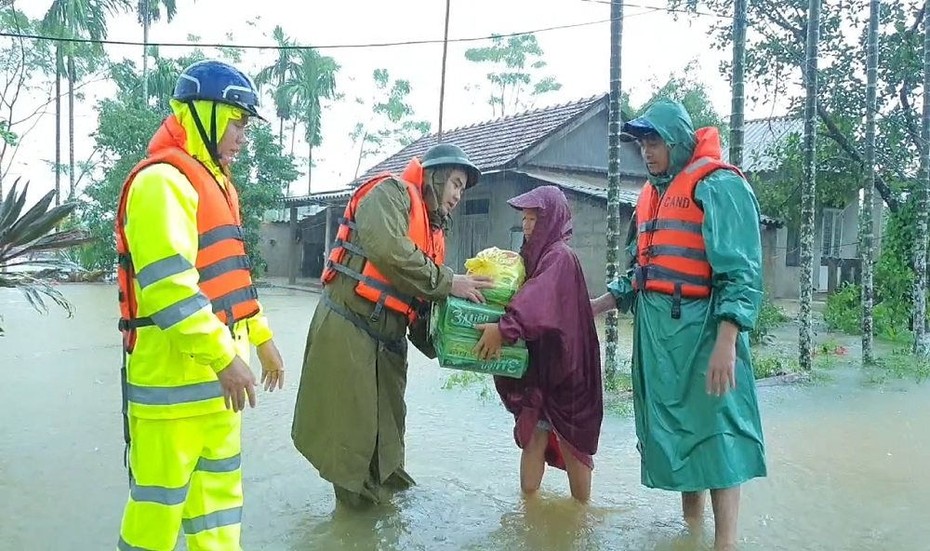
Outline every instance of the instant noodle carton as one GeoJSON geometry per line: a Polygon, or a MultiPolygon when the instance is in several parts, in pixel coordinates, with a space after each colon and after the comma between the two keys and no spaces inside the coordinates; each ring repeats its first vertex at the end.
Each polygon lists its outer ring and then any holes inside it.
{"type": "Polygon", "coordinates": [[[504,313],[503,308],[487,305],[476,304],[456,297],[451,297],[445,301],[436,303],[433,309],[432,322],[433,344],[441,367],[519,378],[525,373],[528,363],[528,353],[523,341],[502,348],[500,359],[483,361],[478,359],[473,351],[481,335],[479,330],[473,329],[476,324],[497,322],[504,313]]]}
{"type": "Polygon", "coordinates": [[[465,263],[468,273],[474,275],[487,275],[495,278],[496,286],[483,292],[488,304],[478,304],[454,297],[434,304],[430,322],[430,330],[440,366],[448,368],[516,378],[520,378],[525,374],[528,364],[528,353],[524,342],[520,342],[502,348],[500,359],[483,361],[478,359],[473,351],[482,333],[473,326],[480,324],[497,322],[504,313],[504,308],[525,280],[525,273],[521,257],[515,252],[492,248],[483,251],[465,263]]]}

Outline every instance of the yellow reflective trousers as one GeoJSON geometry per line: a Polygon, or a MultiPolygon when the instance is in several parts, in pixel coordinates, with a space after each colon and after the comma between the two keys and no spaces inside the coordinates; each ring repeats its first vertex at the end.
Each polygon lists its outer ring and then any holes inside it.
{"type": "Polygon", "coordinates": [[[240,526],[243,498],[240,464],[241,434],[241,414],[229,411],[178,419],[146,419],[129,416],[131,441],[129,462],[133,477],[129,499],[124,512],[118,545],[120,551],[138,550],[171,551],[176,547],[179,530],[183,527],[188,551],[240,551],[240,526]]]}

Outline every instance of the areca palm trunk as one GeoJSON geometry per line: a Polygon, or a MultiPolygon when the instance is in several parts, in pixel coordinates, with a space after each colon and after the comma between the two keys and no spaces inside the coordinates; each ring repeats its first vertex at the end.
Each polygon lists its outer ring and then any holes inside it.
{"type": "MultiPolygon", "coordinates": [[[[915,274],[913,290],[913,303],[914,353],[925,358],[930,352],[926,327],[927,266],[928,216],[927,210],[930,206],[930,94],[925,93],[923,100],[923,112],[921,132],[921,174],[917,186],[916,224],[914,254],[914,268],[915,274]]],[[[924,90],[930,90],[930,9],[924,9],[924,58],[923,62],[924,82],[924,90]]]]}
{"type": "Polygon", "coordinates": [[[865,366],[874,363],[873,340],[873,320],[874,286],[873,270],[874,256],[873,235],[874,237],[873,218],[874,191],[876,171],[875,165],[876,161],[875,141],[876,125],[875,117],[877,109],[877,73],[879,14],[881,4],[880,0],[870,0],[870,14],[866,58],[867,78],[866,101],[866,153],[867,175],[863,184],[862,200],[859,219],[859,249],[861,265],[862,347],[862,361],[865,366]]]}
{"type": "Polygon", "coordinates": [[[56,189],[55,202],[56,206],[61,205],[61,176],[60,174],[61,160],[61,67],[63,62],[61,48],[61,43],[56,44],[56,67],[55,72],[56,76],[55,83],[55,191],[56,189]]]}
{"type": "Polygon", "coordinates": [[[816,133],[818,82],[817,58],[818,52],[821,0],[809,0],[805,73],[806,97],[804,119],[804,160],[805,180],[802,192],[800,244],[800,316],[799,337],[799,363],[804,370],[811,371],[813,361],[812,312],[813,290],[813,251],[815,220],[816,176],[816,133]]]}
{"type": "Polygon", "coordinates": [[[76,76],[73,55],[69,55],[67,72],[68,74],[68,92],[69,114],[69,201],[75,199],[75,166],[74,143],[74,124],[75,120],[74,113],[74,83],[76,76]]]}
{"type": "Polygon", "coordinates": [[[143,102],[148,103],[148,69],[147,50],[149,41],[150,21],[149,0],[143,0],[142,9],[143,39],[142,75],[142,94],[143,102]]]}
{"type": "Polygon", "coordinates": [[[744,122],[744,106],[745,102],[744,91],[747,20],[747,6],[748,0],[735,0],[734,5],[733,34],[733,67],[731,97],[730,144],[729,160],[732,165],[741,166],[743,162],[744,122]]]}
{"type": "MultiPolygon", "coordinates": [[[[619,276],[619,249],[620,231],[619,208],[620,177],[619,173],[621,112],[622,76],[621,70],[623,7],[622,0],[611,0],[610,59],[608,129],[608,169],[607,226],[606,279],[608,284],[619,276]]],[[[616,311],[611,311],[606,317],[605,338],[606,343],[605,377],[609,383],[616,379],[619,364],[618,333],[618,317],[616,311]]]]}

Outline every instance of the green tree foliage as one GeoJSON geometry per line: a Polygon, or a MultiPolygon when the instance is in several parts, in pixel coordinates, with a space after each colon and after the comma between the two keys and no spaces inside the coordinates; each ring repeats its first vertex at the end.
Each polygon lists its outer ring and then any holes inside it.
{"type": "MultiPolygon", "coordinates": [[[[916,231],[914,202],[906,202],[901,210],[891,215],[886,223],[882,241],[882,248],[874,270],[874,330],[876,335],[890,341],[903,342],[911,339],[913,318],[913,289],[915,274],[912,260],[916,231]]],[[[844,289],[828,298],[825,319],[829,328],[853,334],[859,334],[861,326],[860,287],[848,284],[844,289]]]]}
{"type": "MultiPolygon", "coordinates": [[[[0,288],[12,288],[20,290],[34,309],[43,313],[47,313],[46,298],[65,309],[69,316],[73,313],[72,306],[62,294],[49,284],[57,274],[72,267],[66,258],[54,254],[86,242],[86,236],[83,232],[73,229],[58,231],[54,229],[74,211],[75,203],[51,207],[56,191],[50,191],[29,209],[25,209],[28,184],[20,191],[16,180],[6,197],[0,197],[0,288]]],[[[0,337],[4,329],[0,324],[0,337]]]]}
{"type": "Polygon", "coordinates": [[[233,166],[233,178],[239,192],[247,251],[253,266],[253,273],[257,275],[264,273],[267,265],[258,252],[261,222],[266,211],[279,205],[283,198],[288,185],[298,177],[299,173],[292,156],[283,154],[278,140],[269,124],[257,120],[250,123],[249,134],[249,148],[242,153],[233,166]]]}
{"type": "MultiPolygon", "coordinates": [[[[143,159],[149,141],[169,111],[167,101],[159,102],[157,109],[144,105],[141,95],[141,80],[133,62],[128,61],[114,67],[112,77],[119,89],[116,97],[102,100],[97,107],[99,119],[94,137],[102,158],[99,174],[85,190],[86,200],[79,209],[81,222],[97,239],[80,257],[87,268],[110,269],[115,265],[115,244],[113,236],[113,221],[119,193],[125,178],[136,163],[143,159]]],[[[250,122],[249,144],[233,167],[233,177],[239,193],[248,250],[256,276],[263,271],[265,264],[258,252],[258,234],[262,215],[281,201],[286,184],[295,179],[298,173],[291,156],[282,154],[277,138],[266,123],[256,120],[250,122]]],[[[154,70],[149,75],[150,88],[160,70],[176,76],[182,68],[203,55],[196,51],[192,56],[174,59],[158,58],[154,70]]]]}
{"type": "MultiPolygon", "coordinates": [[[[48,43],[15,37],[0,38],[0,196],[4,190],[4,181],[14,163],[18,148],[24,138],[33,128],[44,107],[53,100],[48,84],[41,77],[52,69],[48,43]],[[39,107],[22,105],[38,100],[44,100],[39,107]]],[[[0,31],[13,34],[25,34],[34,33],[39,29],[40,21],[28,19],[22,12],[4,6],[0,11],[0,31]]]]}
{"type": "MultiPolygon", "coordinates": [[[[876,189],[891,210],[898,210],[914,180],[919,163],[922,57],[922,37],[919,31],[924,0],[903,0],[898,2],[884,2],[879,33],[878,108],[876,150],[878,175],[876,189]]],[[[821,187],[824,160],[842,166],[850,190],[860,187],[865,154],[866,56],[862,55],[867,42],[869,13],[867,9],[852,9],[846,0],[823,0],[819,46],[818,135],[818,159],[817,188],[821,187]]],[[[804,89],[800,86],[806,39],[807,0],[757,0],[749,3],[750,29],[746,57],[747,98],[750,102],[789,103],[789,115],[800,118],[803,110],[804,89]]],[[[733,0],[669,0],[670,8],[711,11],[720,15],[711,27],[712,47],[729,52],[731,36],[730,17],[733,0]]],[[[721,76],[729,78],[730,63],[721,64],[721,76]]]]}
{"type": "Polygon", "coordinates": [[[552,76],[544,76],[540,74],[545,68],[544,53],[534,34],[505,37],[498,35],[492,35],[492,45],[467,49],[465,55],[467,60],[484,65],[489,65],[493,68],[487,73],[487,79],[490,86],[490,96],[487,103],[492,107],[493,117],[502,117],[531,108],[535,99],[545,94],[559,90],[562,85],[552,76]]]}
{"type": "Polygon", "coordinates": [[[354,145],[360,151],[355,174],[356,178],[364,160],[373,157],[378,157],[410,144],[422,136],[429,133],[431,124],[427,121],[416,119],[414,110],[408,100],[412,89],[409,81],[404,79],[392,79],[387,69],[380,68],[373,71],[374,91],[369,101],[359,97],[355,100],[357,104],[369,107],[373,116],[363,123],[357,123],[350,135],[354,145]]]}
{"type": "MultiPolygon", "coordinates": [[[[893,339],[911,330],[911,287],[915,272],[911,257],[915,240],[914,196],[920,162],[923,56],[922,18],[926,3],[922,0],[904,0],[896,2],[882,2],[878,41],[877,108],[875,146],[877,191],[890,211],[883,233],[880,256],[875,267],[875,333],[893,339]]],[[[817,117],[816,208],[845,206],[857,198],[858,189],[869,175],[866,169],[866,51],[869,9],[852,9],[845,0],[823,0],[819,43],[817,117]]],[[[804,94],[802,74],[805,57],[808,0],[754,0],[748,4],[750,27],[746,56],[747,100],[756,103],[788,103],[787,118],[802,119],[804,94]]],[[[785,219],[794,229],[798,227],[801,184],[804,180],[801,127],[774,143],[769,153],[776,159],[777,170],[750,175],[764,213],[785,219]]],[[[711,27],[712,47],[725,52],[731,48],[731,0],[669,0],[670,8],[713,12],[720,16],[711,27]]],[[[857,288],[851,288],[829,298],[827,321],[834,327],[857,332],[861,307],[857,288]]],[[[721,76],[729,78],[730,62],[721,64],[721,76]]]]}
{"type": "Polygon", "coordinates": [[[693,61],[684,70],[684,75],[673,74],[662,84],[653,84],[653,91],[651,97],[639,107],[632,110],[633,116],[640,116],[656,100],[665,98],[680,101],[691,116],[695,128],[711,126],[719,129],[724,143],[728,138],[728,124],[722,115],[718,113],[711,102],[705,83],[691,76],[697,73],[693,61]]]}

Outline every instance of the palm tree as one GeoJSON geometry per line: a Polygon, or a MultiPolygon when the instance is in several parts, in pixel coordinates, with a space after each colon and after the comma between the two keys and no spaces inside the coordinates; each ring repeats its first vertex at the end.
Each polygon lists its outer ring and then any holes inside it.
{"type": "MultiPolygon", "coordinates": [[[[55,227],[70,216],[77,204],[72,202],[49,209],[56,195],[53,189],[23,214],[29,184],[25,185],[21,193],[18,189],[19,179],[17,179],[5,199],[0,198],[0,288],[15,288],[20,290],[35,309],[42,313],[48,312],[43,296],[65,309],[69,316],[73,314],[73,307],[61,294],[49,284],[50,278],[62,270],[78,268],[63,257],[51,256],[37,259],[34,255],[62,251],[88,242],[89,238],[79,230],[54,231],[55,227]]],[[[4,330],[0,325],[0,336],[4,330]]]]}
{"type": "Polygon", "coordinates": [[[333,58],[320,55],[316,50],[308,49],[299,53],[299,73],[283,85],[281,93],[288,103],[294,105],[296,111],[302,114],[308,148],[308,194],[311,193],[313,157],[313,148],[321,144],[322,99],[335,99],[335,75],[340,68],[333,58]]]}
{"type": "MultiPolygon", "coordinates": [[[[167,22],[171,22],[177,13],[176,0],[138,0],[138,5],[137,10],[139,22],[143,27],[143,42],[142,77],[142,96],[145,102],[148,102],[149,97],[148,92],[148,72],[149,34],[151,23],[160,20],[162,15],[161,8],[164,8],[167,22]]],[[[154,50],[155,55],[157,58],[157,50],[154,50]]]]}
{"type": "MultiPolygon", "coordinates": [[[[90,60],[103,55],[102,45],[95,42],[105,39],[107,35],[107,16],[116,14],[129,8],[129,0],[54,0],[42,21],[43,30],[65,39],[87,39],[93,42],[88,47],[76,42],[65,42],[59,41],[56,45],[56,92],[60,90],[60,76],[64,72],[68,80],[69,120],[69,199],[75,196],[74,143],[74,84],[78,77],[76,58],[81,57],[90,60]]],[[[61,116],[60,93],[56,93],[56,181],[58,183],[60,140],[60,120],[61,116]]]]}
{"type": "Polygon", "coordinates": [[[285,35],[282,27],[278,24],[273,31],[273,37],[278,45],[278,56],[274,63],[262,69],[256,76],[256,83],[261,86],[274,82],[276,87],[272,95],[274,99],[276,110],[276,114],[279,119],[279,145],[283,148],[283,141],[284,123],[293,116],[294,106],[284,87],[285,83],[295,78],[300,73],[300,66],[296,61],[300,56],[297,50],[291,48],[294,44],[292,40],[285,35]]]}

